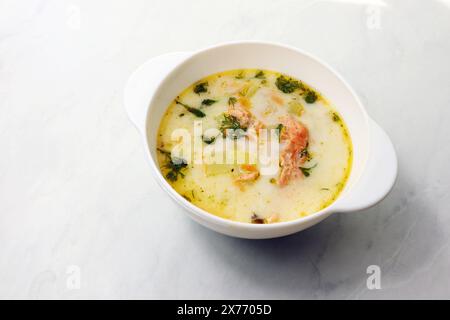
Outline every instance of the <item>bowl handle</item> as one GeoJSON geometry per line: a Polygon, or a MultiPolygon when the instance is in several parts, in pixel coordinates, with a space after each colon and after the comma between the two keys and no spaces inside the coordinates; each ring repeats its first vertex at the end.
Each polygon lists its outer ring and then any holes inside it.
{"type": "Polygon", "coordinates": [[[370,140],[371,152],[369,155],[364,172],[360,178],[352,188],[348,195],[343,197],[340,201],[337,202],[334,211],[341,212],[348,212],[360,210],[368,208],[374,205],[383,199],[389,192],[393,186],[397,176],[397,159],[395,150],[390,139],[382,128],[373,120],[369,118],[370,132],[370,140]]]}
{"type": "Polygon", "coordinates": [[[141,133],[145,133],[146,118],[148,107],[154,93],[162,79],[175,68],[174,67],[192,53],[187,52],[173,52],[155,57],[149,60],[135,70],[129,78],[126,84],[124,92],[124,105],[129,118],[141,133]]]}

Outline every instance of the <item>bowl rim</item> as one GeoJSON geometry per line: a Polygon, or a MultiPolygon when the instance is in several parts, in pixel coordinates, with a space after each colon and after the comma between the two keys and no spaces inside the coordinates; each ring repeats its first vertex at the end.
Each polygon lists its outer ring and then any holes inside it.
{"type": "MultiPolygon", "coordinates": [[[[371,133],[369,129],[369,116],[359,97],[354,90],[341,74],[328,64],[321,59],[307,51],[288,45],[277,42],[253,40],[241,40],[235,41],[223,42],[190,52],[177,63],[173,69],[162,77],[154,91],[154,94],[148,103],[145,115],[145,126],[144,139],[147,153],[154,176],[157,182],[170,196],[175,201],[191,213],[200,219],[218,225],[224,226],[229,228],[265,231],[283,229],[303,225],[315,220],[320,221],[333,213],[336,206],[343,195],[348,195],[348,193],[342,193],[328,206],[318,211],[297,219],[268,224],[254,224],[246,222],[236,221],[220,217],[196,206],[181,196],[165,179],[159,169],[159,167],[150,150],[148,135],[149,126],[150,106],[153,104],[158,92],[164,87],[165,81],[180,69],[193,58],[199,54],[209,52],[222,47],[250,44],[273,46],[293,51],[314,60],[330,71],[338,80],[342,82],[351,95],[362,113],[367,130],[368,137],[367,141],[368,147],[368,154],[370,154],[372,146],[370,137],[371,133]]],[[[362,175],[365,170],[369,155],[363,160],[361,173],[355,179],[353,185],[357,184],[362,175]]]]}

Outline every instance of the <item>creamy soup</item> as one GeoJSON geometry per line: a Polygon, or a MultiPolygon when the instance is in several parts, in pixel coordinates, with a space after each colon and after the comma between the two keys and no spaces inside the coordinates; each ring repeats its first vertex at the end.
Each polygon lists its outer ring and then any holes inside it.
{"type": "Polygon", "coordinates": [[[284,74],[266,70],[245,69],[228,71],[209,76],[193,84],[178,95],[168,107],[159,127],[158,138],[158,160],[162,173],[173,188],[188,201],[212,214],[235,221],[260,224],[287,221],[303,217],[329,206],[337,197],[345,185],[351,169],[352,157],[352,143],[345,124],[341,116],[320,93],[303,82],[284,74]],[[267,164],[256,150],[276,141],[271,150],[277,149],[275,166],[270,170],[264,169],[267,164]]]}

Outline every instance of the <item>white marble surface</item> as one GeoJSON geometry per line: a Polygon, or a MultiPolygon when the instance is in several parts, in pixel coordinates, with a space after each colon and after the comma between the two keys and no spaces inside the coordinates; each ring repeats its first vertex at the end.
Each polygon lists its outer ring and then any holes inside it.
{"type": "Polygon", "coordinates": [[[450,1],[390,1],[386,0],[356,1],[171,1],[30,1],[1,0],[0,8],[0,298],[389,298],[450,298],[450,128],[447,122],[450,117],[450,1]],[[152,178],[138,134],[127,118],[122,103],[123,86],[132,70],[152,56],[176,50],[191,50],[219,42],[240,39],[256,39],[282,42],[308,50],[327,61],[343,74],[360,95],[371,116],[385,128],[396,146],[399,158],[399,178],[391,194],[375,208],[351,214],[338,214],[299,234],[276,240],[252,241],[229,238],[207,230],[191,221],[159,188],[152,178]],[[382,273],[380,290],[367,290],[366,267],[379,264],[382,273]],[[73,286],[72,268],[80,271],[80,287],[73,286]]]}

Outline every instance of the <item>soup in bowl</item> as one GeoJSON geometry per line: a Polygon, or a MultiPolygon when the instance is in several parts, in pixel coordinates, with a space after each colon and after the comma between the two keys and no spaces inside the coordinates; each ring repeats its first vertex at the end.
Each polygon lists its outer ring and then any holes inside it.
{"type": "Polygon", "coordinates": [[[129,116],[143,136],[151,169],[158,183],[194,220],[211,229],[228,235],[246,238],[269,238],[282,236],[303,230],[319,222],[334,212],[356,211],[374,205],[390,191],[397,173],[396,157],[391,141],[380,127],[370,119],[353,90],[332,68],[311,55],[297,49],[277,44],[246,41],[215,46],[194,53],[186,52],[173,53],[154,58],[136,70],[129,80],[125,90],[125,104],[129,116]]]}
{"type": "Polygon", "coordinates": [[[270,70],[240,69],[217,73],[198,80],[180,93],[169,105],[161,121],[157,138],[158,164],[167,182],[182,196],[196,206],[214,215],[235,221],[258,224],[276,223],[301,218],[326,208],[337,198],[344,187],[350,174],[352,159],[352,146],[351,139],[343,118],[318,90],[314,89],[301,80],[270,70]]]}

